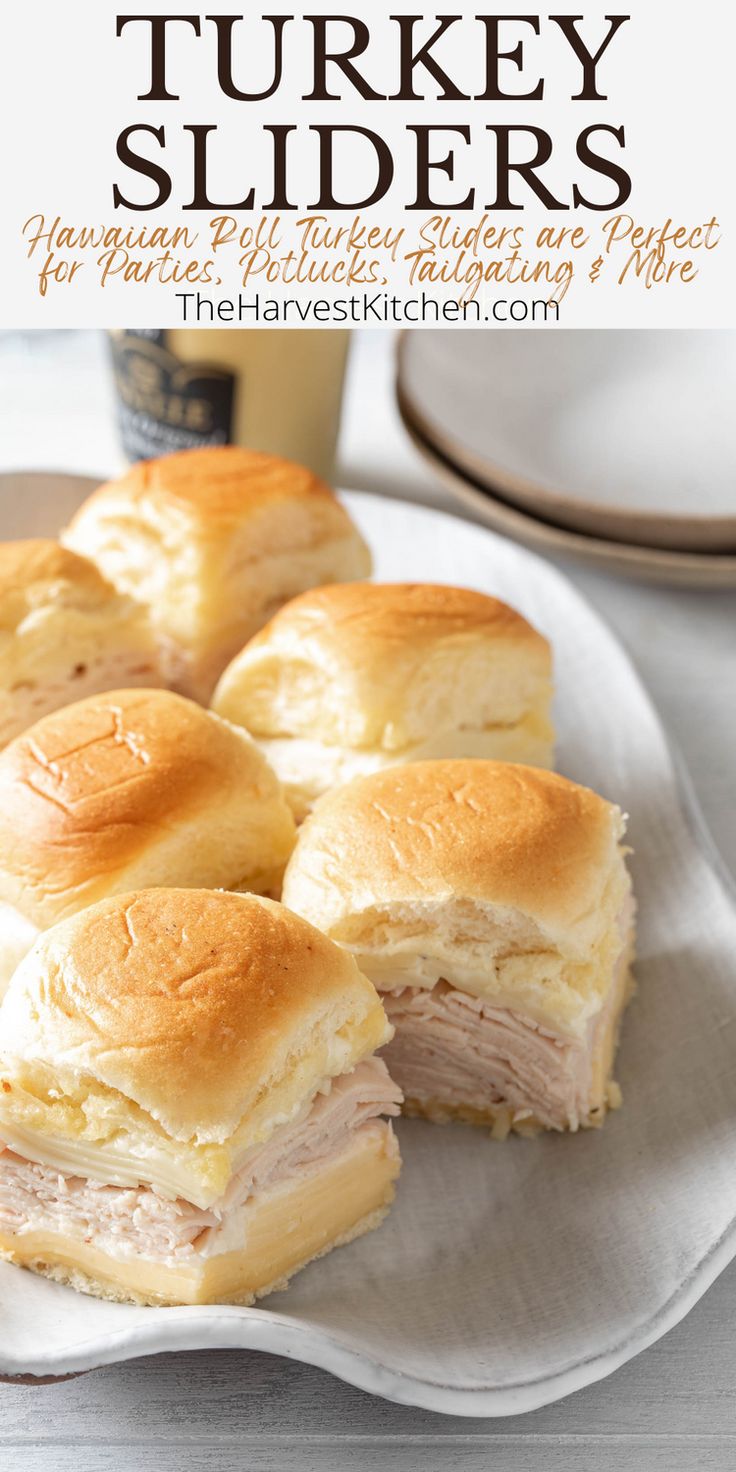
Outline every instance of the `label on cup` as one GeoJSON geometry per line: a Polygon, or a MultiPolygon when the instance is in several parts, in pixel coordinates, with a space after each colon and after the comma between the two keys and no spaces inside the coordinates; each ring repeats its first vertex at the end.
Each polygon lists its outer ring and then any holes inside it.
{"type": "Polygon", "coordinates": [[[182,361],[177,357],[173,341],[177,333],[160,330],[119,330],[110,334],[118,417],[124,452],[131,461],[161,456],[175,451],[231,443],[236,384],[235,374],[211,363],[182,361]]]}

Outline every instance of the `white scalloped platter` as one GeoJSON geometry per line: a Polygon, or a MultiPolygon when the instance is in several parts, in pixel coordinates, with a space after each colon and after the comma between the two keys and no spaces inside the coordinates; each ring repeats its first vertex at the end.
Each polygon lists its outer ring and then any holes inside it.
{"type": "MultiPolygon", "coordinates": [[[[600,1132],[493,1143],[480,1130],[410,1121],[398,1126],[405,1163],[396,1205],[382,1229],[304,1270],[289,1289],[254,1309],[211,1307],[153,1310],[98,1302],[4,1264],[0,1266],[0,1373],[61,1375],[160,1351],[242,1346],[309,1361],[376,1395],[456,1415],[503,1416],[537,1408],[614,1371],[680,1321],[736,1253],[736,907],[679,783],[659,720],[621,647],[565,579],[535,556],[481,528],[398,502],[354,493],[346,499],[376,553],[378,577],[464,583],[512,601],[548,635],[555,647],[561,770],[617,800],[629,813],[635,882],[640,906],[638,993],[626,1017],[618,1069],[625,1103],[600,1132]]],[[[45,480],[7,504],[0,529],[8,535],[54,530],[68,510],[73,488],[45,480]]]]}

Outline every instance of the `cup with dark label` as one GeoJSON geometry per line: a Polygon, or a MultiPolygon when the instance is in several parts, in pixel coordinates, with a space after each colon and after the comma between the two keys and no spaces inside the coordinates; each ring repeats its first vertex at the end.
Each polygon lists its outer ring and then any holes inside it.
{"type": "Polygon", "coordinates": [[[227,330],[203,329],[141,330],[123,329],[110,334],[119,426],[124,452],[130,460],[155,457],[180,450],[233,443],[283,456],[306,465],[327,480],[332,478],[350,333],[340,330],[227,330]]]}

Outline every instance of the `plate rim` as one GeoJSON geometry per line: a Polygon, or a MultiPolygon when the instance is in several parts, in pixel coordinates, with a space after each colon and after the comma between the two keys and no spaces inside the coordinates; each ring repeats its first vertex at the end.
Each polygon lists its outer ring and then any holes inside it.
{"type": "Polygon", "coordinates": [[[694,513],[644,511],[621,506],[604,506],[583,497],[572,498],[562,488],[547,486],[511,470],[501,463],[480,456],[422,409],[408,385],[408,357],[413,344],[421,340],[418,334],[405,328],[400,334],[396,354],[397,395],[402,405],[402,415],[410,418],[428,448],[476,485],[481,492],[498,500],[508,499],[509,508],[529,517],[544,522],[559,531],[653,554],[732,557],[736,561],[736,514],[699,515],[694,513]],[[685,536],[689,526],[695,538],[703,536],[706,528],[711,528],[722,545],[701,546],[669,545],[652,542],[651,537],[666,526],[675,527],[685,536]],[[610,528],[621,527],[621,536],[606,535],[606,522],[610,528]]]}
{"type": "Polygon", "coordinates": [[[676,549],[655,548],[597,537],[549,522],[505,501],[498,494],[475,482],[425,438],[412,419],[410,411],[397,383],[397,404],[403,426],[417,452],[449,491],[478,516],[491,531],[500,536],[513,539],[544,560],[544,553],[568,557],[636,580],[711,589],[736,587],[736,554],[712,552],[688,552],[676,549]]]}
{"type": "MultiPolygon", "coordinates": [[[[21,1361],[0,1347],[0,1371],[12,1383],[32,1375],[41,1385],[47,1376],[56,1379],[158,1353],[210,1348],[240,1348],[272,1353],[313,1365],[364,1391],[395,1402],[451,1416],[495,1419],[531,1412],[601,1380],[638,1355],[681,1322],[736,1255],[736,1217],[656,1313],[613,1346],[537,1379],[504,1386],[453,1386],[405,1373],[346,1343],[339,1335],[269,1309],[221,1305],[151,1309],[151,1318],[129,1327],[84,1338],[71,1353],[61,1348],[21,1361]],[[181,1343],[189,1330],[193,1342],[181,1343]]],[[[524,549],[524,555],[542,566],[586,612],[604,638],[615,646],[663,738],[674,788],[694,842],[736,916],[736,882],[720,858],[695,795],[687,768],[668,736],[655,705],[627,651],[603,617],[563,572],[534,552],[524,549]]],[[[464,521],[451,513],[400,498],[355,490],[339,492],[349,506],[372,505],[379,514],[387,500],[414,514],[441,523],[458,523],[472,536],[487,536],[489,529],[464,521]]],[[[12,1264],[3,1265],[2,1270],[13,1271],[12,1264]]]]}

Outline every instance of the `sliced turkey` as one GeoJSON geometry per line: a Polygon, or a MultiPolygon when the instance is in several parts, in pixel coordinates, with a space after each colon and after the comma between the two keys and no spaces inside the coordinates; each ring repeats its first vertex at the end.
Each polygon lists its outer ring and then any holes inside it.
{"type": "Polygon", "coordinates": [[[132,1255],[169,1261],[182,1259],[197,1251],[216,1252],[219,1238],[224,1241],[228,1222],[248,1201],[299,1174],[330,1162],[353,1140],[356,1131],[375,1127],[378,1115],[398,1115],[402,1096],[382,1061],[373,1056],[349,1073],[328,1082],[297,1119],[279,1129],[263,1144],[252,1148],[239,1159],[227,1190],[213,1208],[205,1211],[182,1199],[169,1200],[144,1183],[130,1189],[64,1175],[51,1168],[27,1160],[0,1144],[0,1234],[45,1230],[83,1240],[117,1256],[132,1255]]]}
{"type": "Polygon", "coordinates": [[[431,989],[406,987],[382,994],[386,1013],[396,1029],[395,1037],[382,1053],[408,1100],[488,1113],[495,1106],[503,1106],[520,1116],[532,1116],[548,1128],[575,1128],[587,1112],[590,1083],[590,1051],[586,1043],[557,1036],[508,1009],[494,1007],[441,981],[431,989]]]}

